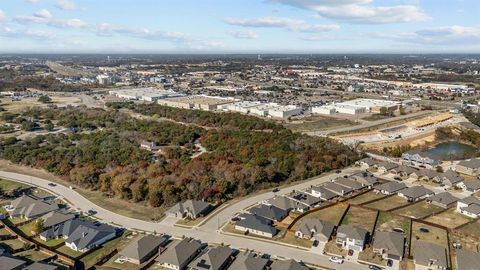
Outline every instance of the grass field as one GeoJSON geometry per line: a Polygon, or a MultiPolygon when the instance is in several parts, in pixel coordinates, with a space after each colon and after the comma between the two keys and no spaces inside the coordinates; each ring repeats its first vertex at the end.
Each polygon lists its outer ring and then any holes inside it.
{"type": "Polygon", "coordinates": [[[442,246],[446,248],[448,247],[448,242],[447,231],[440,228],[435,227],[420,223],[416,222],[412,222],[412,236],[411,238],[412,242],[411,247],[412,245],[411,255],[413,255],[413,250],[415,246],[416,241],[422,240],[428,242],[436,244],[442,246]],[[427,233],[422,232],[418,229],[425,228],[430,231],[427,233]]]}
{"type": "Polygon", "coordinates": [[[28,186],[23,184],[12,181],[7,180],[3,179],[0,179],[0,189],[4,191],[9,191],[14,190],[20,188],[20,189],[27,188],[28,186]]]}
{"type": "Polygon", "coordinates": [[[343,225],[350,225],[358,227],[363,228],[371,233],[373,231],[375,224],[377,213],[377,211],[374,211],[358,207],[352,206],[349,209],[342,222],[343,225]]]}
{"type": "MultiPolygon", "coordinates": [[[[464,215],[460,214],[455,211],[455,208],[451,208],[444,212],[440,213],[437,215],[431,216],[424,220],[434,223],[450,228],[455,228],[468,222],[472,221],[472,219],[464,215]]],[[[476,232],[480,234],[480,230],[476,232]]]]}
{"type": "Polygon", "coordinates": [[[432,214],[441,212],[441,211],[445,210],[444,208],[422,201],[423,202],[416,203],[394,211],[395,214],[398,214],[408,216],[414,218],[421,219],[427,216],[432,214]]]}
{"type": "Polygon", "coordinates": [[[33,232],[32,232],[34,228],[34,223],[37,221],[33,221],[19,227],[17,228],[20,230],[26,235],[29,236],[33,236],[33,232]]]}
{"type": "Polygon", "coordinates": [[[409,204],[409,202],[405,199],[399,196],[396,195],[377,201],[370,204],[366,204],[365,206],[376,209],[384,211],[387,211],[391,209],[409,204]]]}
{"type": "Polygon", "coordinates": [[[386,195],[380,193],[376,193],[372,191],[368,192],[348,200],[349,203],[357,205],[371,201],[377,199],[385,197],[386,195]]]}
{"type": "MultiPolygon", "coordinates": [[[[311,213],[305,216],[304,218],[317,218],[324,221],[328,221],[334,224],[339,224],[343,215],[346,210],[348,206],[347,204],[337,204],[330,207],[317,211],[311,213]]],[[[296,225],[299,225],[301,222],[301,220],[299,220],[296,225]]]]}
{"type": "Polygon", "coordinates": [[[24,245],[25,244],[21,241],[17,239],[11,239],[9,240],[5,240],[0,242],[1,243],[10,247],[10,248],[15,250],[16,249],[22,248],[24,245]]]}

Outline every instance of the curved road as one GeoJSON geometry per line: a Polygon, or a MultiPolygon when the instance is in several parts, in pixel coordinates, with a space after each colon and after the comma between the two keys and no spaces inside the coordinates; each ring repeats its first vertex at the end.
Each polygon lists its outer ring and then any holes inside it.
{"type": "MultiPolygon", "coordinates": [[[[48,185],[51,181],[37,177],[4,171],[0,171],[0,178],[23,183],[39,187],[66,199],[72,207],[78,210],[86,212],[91,209],[93,209],[98,212],[94,215],[105,222],[130,229],[151,232],[163,233],[174,236],[183,236],[192,237],[208,243],[223,243],[231,246],[235,248],[240,248],[252,250],[285,258],[290,258],[321,266],[325,266],[340,270],[354,270],[367,269],[367,266],[349,262],[340,265],[329,262],[328,257],[311,251],[307,251],[270,242],[222,234],[217,230],[218,224],[222,224],[229,221],[232,215],[255,203],[273,196],[271,192],[261,194],[250,197],[228,206],[223,209],[203,225],[197,228],[190,229],[173,226],[171,224],[150,222],[126,217],[105,209],[91,202],[74,190],[60,184],[53,187],[48,185]]],[[[313,185],[328,181],[333,178],[339,176],[339,174],[333,174],[315,178],[310,181],[305,182],[280,190],[280,194],[288,193],[292,190],[306,188],[313,185]]],[[[342,175],[353,170],[352,168],[347,168],[342,175]]]]}

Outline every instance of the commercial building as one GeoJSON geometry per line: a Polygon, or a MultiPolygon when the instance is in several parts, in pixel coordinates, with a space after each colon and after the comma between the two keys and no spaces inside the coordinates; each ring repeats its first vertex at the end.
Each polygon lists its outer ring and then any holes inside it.
{"type": "Polygon", "coordinates": [[[109,95],[128,100],[138,100],[143,101],[154,102],[160,99],[176,97],[184,96],[183,95],[174,91],[170,90],[162,90],[154,88],[128,88],[130,89],[125,89],[113,90],[109,91],[109,95]]]}
{"type": "Polygon", "coordinates": [[[158,100],[158,104],[171,107],[187,109],[194,109],[208,111],[214,111],[220,108],[220,106],[238,101],[238,100],[231,98],[225,98],[208,96],[198,95],[194,95],[192,96],[187,96],[181,97],[169,98],[158,100]]]}
{"type": "Polygon", "coordinates": [[[240,101],[242,102],[237,102],[229,104],[224,105],[223,104],[222,109],[226,111],[237,112],[246,114],[250,113],[250,109],[258,106],[262,105],[262,103],[257,101],[240,101]]]}
{"type": "Polygon", "coordinates": [[[328,105],[320,106],[312,108],[312,113],[316,113],[320,114],[329,115],[336,113],[355,115],[367,113],[380,113],[384,107],[387,112],[392,112],[397,111],[400,107],[401,103],[394,101],[383,100],[369,99],[356,99],[339,103],[335,103],[328,105]]]}

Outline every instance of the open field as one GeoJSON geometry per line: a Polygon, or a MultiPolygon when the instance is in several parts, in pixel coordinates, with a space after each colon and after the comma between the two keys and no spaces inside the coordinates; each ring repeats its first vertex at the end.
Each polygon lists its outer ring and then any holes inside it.
{"type": "Polygon", "coordinates": [[[9,112],[14,113],[20,113],[28,108],[37,107],[46,107],[50,104],[77,105],[81,103],[81,99],[79,97],[55,96],[51,96],[52,102],[48,104],[42,103],[38,101],[38,97],[34,97],[24,98],[18,101],[14,101],[10,98],[1,98],[0,101],[4,109],[9,112]]]}
{"type": "Polygon", "coordinates": [[[376,193],[372,191],[371,191],[369,192],[368,192],[348,200],[348,202],[352,204],[357,205],[371,201],[377,199],[385,197],[386,195],[380,193],[376,193]]]}
{"type": "Polygon", "coordinates": [[[412,234],[411,255],[413,255],[413,251],[415,246],[415,242],[420,240],[436,244],[442,246],[446,248],[448,247],[448,242],[447,231],[443,229],[416,222],[412,222],[412,234]],[[420,228],[425,228],[430,231],[426,233],[420,231],[420,228]]]}
{"type": "Polygon", "coordinates": [[[423,202],[416,203],[394,211],[393,213],[401,215],[409,216],[410,217],[420,219],[429,215],[436,213],[438,213],[445,210],[444,208],[422,201],[423,202]]]}
{"type": "MultiPolygon", "coordinates": [[[[334,224],[339,224],[343,215],[346,210],[348,206],[347,204],[337,204],[330,207],[317,211],[311,213],[305,216],[304,218],[317,218],[321,220],[328,221],[334,224]]],[[[301,221],[299,220],[296,225],[299,225],[301,221]]]]}
{"type": "Polygon", "coordinates": [[[409,202],[405,199],[399,196],[396,195],[380,200],[370,204],[367,204],[364,206],[384,211],[387,211],[391,209],[409,204],[409,202]]]}
{"type": "MultiPolygon", "coordinates": [[[[460,214],[455,211],[455,208],[451,208],[444,212],[431,216],[424,220],[434,223],[450,228],[455,228],[468,222],[472,221],[472,219],[464,215],[460,214]]],[[[480,231],[476,232],[480,234],[480,231]]]]}
{"type": "Polygon", "coordinates": [[[372,233],[373,230],[375,225],[377,214],[377,213],[378,212],[358,207],[352,206],[349,209],[342,222],[343,225],[350,225],[362,228],[372,233]]]}
{"type": "Polygon", "coordinates": [[[309,116],[311,117],[304,118],[300,120],[293,121],[289,123],[284,124],[285,127],[294,131],[301,132],[315,131],[322,130],[329,130],[327,129],[346,127],[357,125],[357,123],[347,119],[339,119],[331,117],[323,116],[309,116]]]}

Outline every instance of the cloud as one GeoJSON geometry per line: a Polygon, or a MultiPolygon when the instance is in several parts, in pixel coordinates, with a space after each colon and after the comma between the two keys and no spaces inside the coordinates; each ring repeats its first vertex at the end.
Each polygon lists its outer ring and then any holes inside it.
{"type": "Polygon", "coordinates": [[[446,26],[419,30],[414,32],[392,33],[374,33],[370,36],[377,38],[387,39],[402,43],[417,44],[440,45],[477,45],[480,41],[480,27],[472,27],[457,25],[453,25],[451,26],[446,26]]]}
{"type": "Polygon", "coordinates": [[[430,18],[416,5],[374,6],[372,0],[267,0],[267,2],[287,5],[295,7],[314,11],[322,17],[329,18],[341,22],[361,24],[381,24],[400,23],[424,21],[430,18]]]}
{"type": "Polygon", "coordinates": [[[173,32],[153,31],[147,28],[133,28],[120,26],[107,23],[102,23],[95,26],[92,30],[100,36],[104,36],[125,35],[137,38],[150,39],[154,40],[156,39],[176,41],[190,41],[191,37],[183,33],[177,32],[173,32]]]}
{"type": "Polygon", "coordinates": [[[33,15],[40,18],[48,19],[52,18],[52,14],[46,9],[43,9],[38,11],[33,15]]]}
{"type": "Polygon", "coordinates": [[[254,39],[258,38],[258,34],[254,31],[250,30],[246,30],[242,31],[229,31],[228,33],[234,37],[238,39],[254,39]]]}
{"type": "Polygon", "coordinates": [[[41,1],[39,0],[25,0],[25,1],[30,3],[35,4],[41,1]]]}
{"type": "Polygon", "coordinates": [[[88,26],[87,23],[79,19],[59,19],[51,17],[42,17],[42,15],[48,15],[46,14],[37,14],[38,12],[32,16],[18,16],[13,19],[17,22],[24,24],[39,24],[46,25],[54,27],[63,28],[84,28],[88,26]]]}
{"type": "Polygon", "coordinates": [[[4,12],[2,12],[4,11],[0,9],[0,23],[4,22],[5,20],[6,22],[6,16],[4,12]]]}
{"type": "Polygon", "coordinates": [[[55,6],[56,7],[62,10],[73,10],[77,8],[75,3],[73,1],[69,0],[57,0],[55,6]]]}
{"type": "Polygon", "coordinates": [[[26,30],[18,30],[12,29],[6,26],[0,26],[0,36],[6,37],[8,38],[33,39],[41,41],[48,40],[52,40],[55,36],[55,34],[50,32],[37,30],[28,29],[26,30]]]}
{"type": "Polygon", "coordinates": [[[326,32],[335,30],[340,28],[338,27],[340,26],[331,24],[329,25],[322,25],[318,24],[314,25],[307,24],[305,21],[297,19],[286,18],[280,17],[272,17],[250,18],[236,18],[228,17],[224,19],[225,23],[232,25],[246,27],[281,28],[296,32],[305,32],[309,33],[320,32],[326,32]]]}

